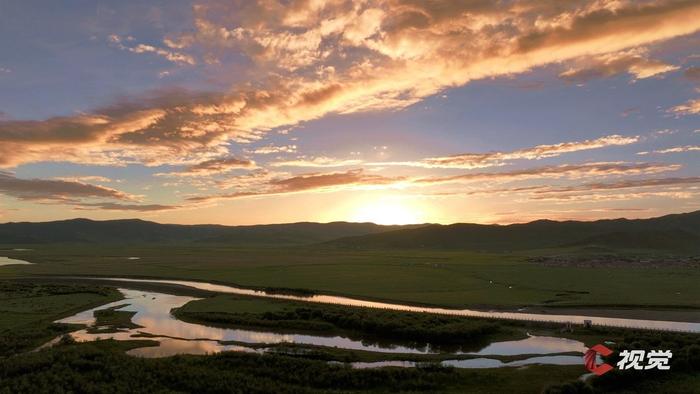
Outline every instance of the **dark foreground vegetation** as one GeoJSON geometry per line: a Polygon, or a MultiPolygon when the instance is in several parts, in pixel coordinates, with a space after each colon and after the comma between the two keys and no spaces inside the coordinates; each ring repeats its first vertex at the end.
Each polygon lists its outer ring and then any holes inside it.
{"type": "Polygon", "coordinates": [[[124,355],[123,350],[136,344],[110,341],[92,343],[63,345],[40,353],[24,354],[0,361],[0,393],[52,393],[69,392],[92,393],[161,393],[178,392],[201,393],[266,393],[383,392],[414,392],[539,393],[546,384],[576,377],[579,372],[578,368],[564,367],[538,366],[526,369],[460,370],[436,367],[416,368],[391,368],[360,370],[319,361],[275,355],[256,355],[236,353],[225,353],[209,356],[178,356],[161,359],[142,359],[124,355]]]}
{"type": "Polygon", "coordinates": [[[29,350],[37,347],[59,335],[77,329],[73,325],[53,323],[57,319],[121,298],[121,294],[116,289],[98,286],[70,284],[54,284],[48,283],[40,284],[17,281],[0,281],[0,357],[29,350]]]}
{"type": "Polygon", "coordinates": [[[149,344],[142,342],[119,342],[109,340],[89,343],[75,344],[68,341],[54,348],[35,353],[27,353],[0,360],[0,393],[62,393],[67,392],[94,393],[144,393],[163,392],[220,393],[300,393],[397,392],[523,393],[669,393],[690,394],[700,392],[700,377],[697,367],[686,355],[693,351],[687,341],[674,347],[674,360],[671,371],[653,372],[645,371],[611,372],[586,384],[577,380],[582,373],[582,366],[532,366],[525,368],[462,370],[429,365],[419,368],[387,368],[360,370],[323,361],[275,354],[260,355],[230,352],[207,356],[180,356],[158,359],[145,359],[128,356],[123,352],[128,349],[149,344]]]}

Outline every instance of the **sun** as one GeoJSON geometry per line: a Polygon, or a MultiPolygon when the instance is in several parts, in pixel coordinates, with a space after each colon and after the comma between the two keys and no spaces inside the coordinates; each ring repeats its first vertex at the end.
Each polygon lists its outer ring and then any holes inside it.
{"type": "Polygon", "coordinates": [[[357,222],[371,222],[382,225],[395,225],[423,223],[423,213],[421,209],[414,205],[398,199],[392,199],[366,203],[357,208],[352,216],[352,221],[357,222]]]}

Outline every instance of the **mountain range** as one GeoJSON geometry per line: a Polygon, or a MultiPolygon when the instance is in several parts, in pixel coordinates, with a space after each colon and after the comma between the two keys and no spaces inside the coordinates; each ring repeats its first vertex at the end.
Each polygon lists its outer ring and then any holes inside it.
{"type": "Polygon", "coordinates": [[[432,224],[383,226],[371,223],[354,223],[342,222],[322,223],[302,222],[298,223],[244,226],[162,224],[136,219],[99,221],[80,219],[33,223],[25,222],[0,224],[0,244],[73,243],[168,243],[225,244],[234,246],[257,245],[275,246],[304,245],[316,245],[320,247],[358,249],[436,249],[490,251],[505,251],[568,247],[614,249],[647,249],[677,251],[700,251],[700,211],[645,219],[619,219],[588,221],[562,221],[540,220],[522,224],[490,225],[460,223],[449,225],[432,224]]]}

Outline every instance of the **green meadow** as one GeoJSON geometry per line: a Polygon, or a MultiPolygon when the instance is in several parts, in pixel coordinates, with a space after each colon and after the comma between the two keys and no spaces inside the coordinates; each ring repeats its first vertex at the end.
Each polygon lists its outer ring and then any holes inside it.
{"type": "Polygon", "coordinates": [[[1,250],[0,254],[13,258],[26,260],[35,264],[0,267],[0,278],[58,275],[130,276],[134,277],[171,278],[219,282],[252,287],[278,287],[302,289],[367,298],[456,307],[495,307],[510,308],[531,305],[554,307],[609,307],[692,308],[700,307],[700,271],[692,267],[675,266],[663,267],[553,267],[527,261],[533,255],[566,251],[540,251],[524,253],[483,253],[460,251],[409,250],[405,251],[357,251],[318,247],[246,248],[217,245],[88,245],[45,244],[26,247],[35,249],[28,251],[1,250]]]}

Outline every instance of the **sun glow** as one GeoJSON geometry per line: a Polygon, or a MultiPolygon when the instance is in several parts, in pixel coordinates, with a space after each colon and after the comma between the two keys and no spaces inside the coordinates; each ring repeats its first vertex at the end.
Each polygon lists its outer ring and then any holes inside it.
{"type": "Polygon", "coordinates": [[[409,224],[420,223],[424,222],[424,213],[420,208],[413,204],[397,199],[383,200],[372,203],[368,202],[357,209],[352,217],[352,221],[357,222],[371,222],[382,225],[409,224]]]}

